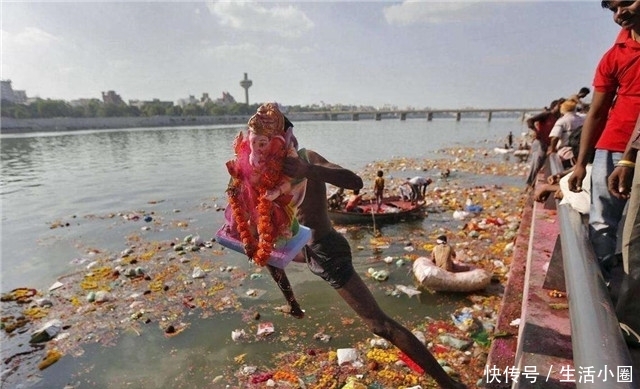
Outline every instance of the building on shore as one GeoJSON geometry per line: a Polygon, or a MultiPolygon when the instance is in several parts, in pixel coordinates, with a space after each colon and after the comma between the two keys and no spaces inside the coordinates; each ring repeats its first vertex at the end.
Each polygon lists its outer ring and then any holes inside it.
{"type": "Polygon", "coordinates": [[[165,109],[170,108],[175,104],[171,101],[162,101],[158,99],[154,99],[149,101],[137,100],[129,100],[128,105],[134,107],[141,109],[146,105],[158,105],[164,107],[165,109]]]}
{"type": "Polygon", "coordinates": [[[27,103],[27,98],[26,91],[22,90],[14,90],[12,87],[12,80],[2,80],[0,83],[1,90],[0,91],[0,96],[1,100],[6,101],[13,103],[19,104],[23,104],[27,103]]]}
{"type": "Polygon", "coordinates": [[[229,92],[223,91],[222,93],[222,97],[215,100],[212,100],[208,93],[203,93],[202,98],[198,99],[193,95],[191,95],[187,98],[178,99],[175,104],[183,108],[189,105],[198,105],[203,107],[209,103],[213,103],[217,105],[225,106],[237,103],[235,99],[229,92]]]}
{"type": "Polygon", "coordinates": [[[111,90],[107,92],[102,92],[102,98],[104,103],[107,104],[121,105],[125,105],[125,103],[119,94],[112,90],[111,90]]]}

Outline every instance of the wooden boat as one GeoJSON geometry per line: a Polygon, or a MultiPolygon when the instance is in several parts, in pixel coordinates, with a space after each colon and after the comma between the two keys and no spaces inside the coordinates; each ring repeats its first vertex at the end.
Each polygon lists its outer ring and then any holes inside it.
{"type": "Polygon", "coordinates": [[[399,196],[393,197],[385,198],[380,210],[378,211],[375,199],[365,200],[359,205],[360,211],[346,211],[343,209],[329,209],[328,213],[331,220],[336,224],[382,224],[395,223],[407,220],[415,220],[425,217],[424,202],[419,202],[413,205],[410,201],[402,200],[399,196]]]}
{"type": "Polygon", "coordinates": [[[429,258],[423,257],[419,257],[413,263],[413,270],[414,276],[419,286],[432,291],[457,292],[471,292],[481,290],[487,287],[491,281],[491,274],[483,269],[473,268],[471,270],[462,272],[449,272],[435,265],[429,258]]]}

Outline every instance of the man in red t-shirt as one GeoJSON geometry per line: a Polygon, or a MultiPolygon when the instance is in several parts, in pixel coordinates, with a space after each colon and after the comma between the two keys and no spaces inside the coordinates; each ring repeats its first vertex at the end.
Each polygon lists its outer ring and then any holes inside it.
{"type": "Polygon", "coordinates": [[[616,264],[616,237],[626,200],[610,195],[607,186],[607,178],[621,158],[640,112],[640,1],[602,1],[602,7],[612,11],[614,21],[622,27],[613,45],[602,57],[596,71],[593,83],[594,95],[581,133],[580,148],[573,174],[569,181],[570,191],[580,192],[583,180],[585,176],[589,153],[595,149],[591,180],[591,205],[589,217],[590,237],[596,255],[606,278],[609,269],[616,264]]]}

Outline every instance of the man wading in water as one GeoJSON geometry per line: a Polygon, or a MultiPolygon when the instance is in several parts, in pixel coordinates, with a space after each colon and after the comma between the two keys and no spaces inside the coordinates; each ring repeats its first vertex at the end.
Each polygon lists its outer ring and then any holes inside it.
{"type": "MultiPolygon", "coordinates": [[[[289,177],[307,180],[306,194],[297,214],[299,222],[312,230],[312,240],[294,260],[298,262],[305,261],[312,272],[321,277],[331,285],[345,302],[355,311],[373,333],[391,342],[409,357],[436,381],[442,388],[453,389],[465,389],[465,385],[452,379],[443,369],[424,345],[410,331],[388,316],[382,311],[372,294],[353,267],[350,247],[346,239],[333,228],[327,212],[327,202],[326,183],[352,190],[363,188],[363,180],[351,171],[328,161],[315,151],[301,149],[298,157],[286,157],[282,173],[289,177]]],[[[271,275],[282,284],[289,285],[284,269],[270,267],[271,275]]],[[[281,288],[288,302],[294,301],[294,316],[303,317],[290,288],[281,288]]]]}

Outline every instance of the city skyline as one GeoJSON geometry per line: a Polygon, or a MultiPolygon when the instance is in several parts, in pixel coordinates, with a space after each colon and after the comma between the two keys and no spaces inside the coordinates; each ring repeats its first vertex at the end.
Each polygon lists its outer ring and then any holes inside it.
{"type": "Polygon", "coordinates": [[[245,91],[240,85],[245,72],[253,83],[249,91],[249,103],[276,101],[284,105],[345,105],[449,108],[460,107],[533,107],[546,105],[554,98],[575,93],[582,86],[590,87],[597,61],[614,40],[619,28],[612,22],[612,14],[595,2],[552,2],[512,1],[501,3],[472,1],[449,3],[420,2],[252,3],[220,2],[198,3],[168,2],[125,3],[74,2],[70,3],[28,2],[2,3],[2,79],[12,79],[14,89],[25,90],[29,96],[65,100],[100,97],[101,92],[114,90],[125,100],[176,100],[209,93],[212,98],[227,92],[243,103],[245,91]]]}

